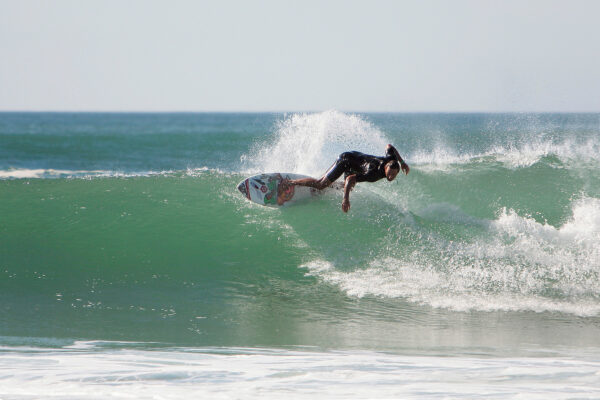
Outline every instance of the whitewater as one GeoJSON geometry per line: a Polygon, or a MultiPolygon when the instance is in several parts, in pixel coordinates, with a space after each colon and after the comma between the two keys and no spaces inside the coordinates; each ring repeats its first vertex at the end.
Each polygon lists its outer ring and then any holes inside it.
{"type": "Polygon", "coordinates": [[[332,110],[318,113],[262,114],[206,114],[0,113],[0,398],[178,398],[198,395],[213,398],[309,398],[479,398],[483,394],[498,398],[598,398],[600,390],[600,114],[353,114],[332,110]],[[382,156],[388,143],[395,145],[412,170],[392,182],[360,183],[351,195],[352,209],[344,215],[339,193],[331,192],[307,203],[271,210],[246,201],[235,189],[242,178],[260,172],[288,172],[320,176],[342,151],[356,150],[382,156]]]}

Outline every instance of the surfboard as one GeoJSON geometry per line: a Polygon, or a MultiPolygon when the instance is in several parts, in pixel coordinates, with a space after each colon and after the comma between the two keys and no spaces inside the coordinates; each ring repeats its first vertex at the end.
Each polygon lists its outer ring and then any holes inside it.
{"type": "Polygon", "coordinates": [[[320,193],[317,189],[301,186],[288,186],[284,182],[294,179],[306,178],[309,176],[290,173],[264,173],[247,178],[243,180],[238,184],[237,189],[249,200],[258,204],[270,207],[278,207],[290,205],[300,201],[308,199],[320,193]]]}

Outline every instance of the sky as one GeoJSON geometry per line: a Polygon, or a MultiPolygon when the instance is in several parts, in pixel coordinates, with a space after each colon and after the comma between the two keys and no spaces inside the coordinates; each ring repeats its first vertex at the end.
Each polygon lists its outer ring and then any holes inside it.
{"type": "Polygon", "coordinates": [[[248,1],[56,0],[50,1],[0,0],[0,110],[9,111],[319,111],[333,109],[344,111],[433,112],[600,112],[600,0],[438,1],[264,0],[248,1]]]}

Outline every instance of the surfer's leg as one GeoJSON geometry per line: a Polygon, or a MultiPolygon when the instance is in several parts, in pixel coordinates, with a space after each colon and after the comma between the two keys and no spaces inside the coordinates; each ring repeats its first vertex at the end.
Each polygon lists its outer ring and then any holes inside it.
{"type": "Polygon", "coordinates": [[[327,180],[329,185],[337,180],[346,170],[346,164],[347,166],[345,155],[347,153],[342,153],[338,158],[327,171],[321,179],[322,181],[323,179],[327,180]]]}
{"type": "Polygon", "coordinates": [[[311,178],[303,178],[291,181],[290,182],[291,184],[299,186],[305,186],[315,188],[319,190],[323,189],[332,184],[325,176],[319,179],[311,178]]]}
{"type": "Polygon", "coordinates": [[[343,157],[344,152],[333,164],[327,171],[320,179],[310,178],[303,178],[295,180],[290,181],[291,184],[301,186],[306,186],[315,188],[319,190],[324,189],[332,184],[336,180],[345,172],[346,166],[345,157],[343,157]]]}

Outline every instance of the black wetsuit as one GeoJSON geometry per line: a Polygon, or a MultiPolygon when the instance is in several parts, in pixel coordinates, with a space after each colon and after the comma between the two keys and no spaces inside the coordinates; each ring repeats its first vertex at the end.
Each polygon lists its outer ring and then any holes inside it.
{"type": "Polygon", "coordinates": [[[385,157],[379,157],[362,153],[357,151],[346,152],[341,154],[336,161],[330,168],[325,175],[330,182],[337,180],[343,173],[345,177],[355,174],[357,182],[374,182],[386,177],[384,167],[388,162],[396,159],[392,148],[387,148],[385,157]]]}

